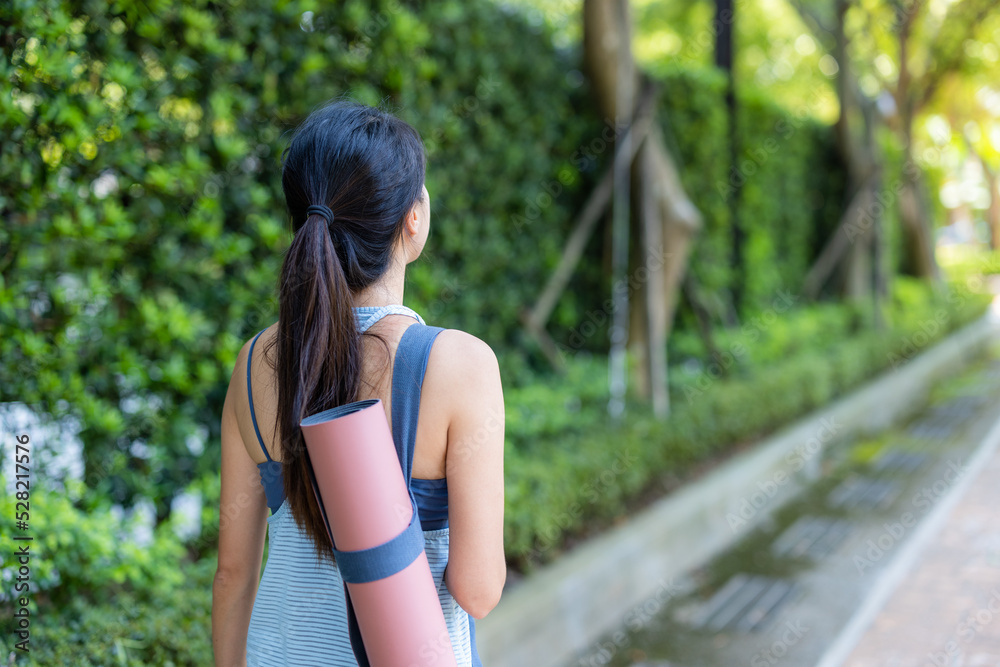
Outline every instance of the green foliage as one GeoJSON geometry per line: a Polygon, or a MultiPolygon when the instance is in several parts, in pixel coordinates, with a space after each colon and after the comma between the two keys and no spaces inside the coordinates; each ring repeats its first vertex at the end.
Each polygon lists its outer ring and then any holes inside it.
{"type": "MultiPolygon", "coordinates": [[[[703,216],[703,227],[696,238],[692,254],[691,270],[707,293],[721,299],[722,292],[728,289],[733,278],[730,256],[730,216],[726,198],[720,194],[720,186],[725,192],[729,179],[730,153],[728,139],[728,121],[724,102],[725,77],[716,69],[670,69],[657,70],[656,77],[664,85],[660,102],[664,111],[660,119],[665,142],[675,158],[685,190],[703,216]]],[[[720,301],[716,308],[723,308],[720,301]]]]}
{"type": "Polygon", "coordinates": [[[585,388],[597,385],[603,367],[590,359],[574,371],[591,379],[582,383],[533,392],[530,410],[540,420],[530,424],[530,435],[515,418],[507,436],[505,541],[508,557],[522,569],[554,558],[578,536],[595,531],[627,513],[647,494],[658,495],[688,474],[694,464],[723,453],[727,448],[759,437],[828,402],[878,372],[902,365],[945,335],[982,314],[991,297],[957,284],[938,294],[920,281],[900,279],[887,310],[887,329],[858,328],[856,310],[848,306],[818,305],[764,319],[742,336],[727,331],[719,340],[743,344],[744,354],[729,357],[736,370],[724,380],[710,367],[692,373],[674,372],[671,417],[660,423],[634,403],[626,427],[613,425],[602,414],[580,415],[574,423],[565,423],[565,403],[586,400],[594,413],[603,408],[607,398],[585,388]],[[537,435],[548,431],[545,414],[561,435],[540,448],[537,435]]]}
{"type": "MultiPolygon", "coordinates": [[[[142,592],[106,588],[97,601],[87,596],[74,596],[60,606],[46,605],[43,609],[33,608],[29,654],[20,654],[19,664],[44,666],[69,665],[76,667],[143,667],[148,666],[200,667],[214,663],[211,642],[211,612],[212,580],[215,570],[214,558],[207,558],[195,563],[171,561],[161,562],[161,569],[174,572],[184,585],[159,586],[155,597],[142,592]]],[[[13,651],[12,633],[4,629],[0,648],[6,656],[13,651]]],[[[9,614],[5,614],[4,624],[9,620],[9,614]]]]}
{"type": "MultiPolygon", "coordinates": [[[[684,189],[702,215],[703,225],[694,242],[689,262],[701,299],[715,321],[730,321],[732,316],[751,317],[768,308],[772,300],[784,290],[798,291],[810,266],[838,222],[844,195],[845,173],[836,153],[832,129],[803,113],[803,109],[783,109],[754,89],[738,90],[739,167],[731,171],[731,155],[725,97],[726,77],[714,68],[682,67],[669,60],[652,67],[650,74],[661,86],[658,118],[664,141],[678,168],[684,189]],[[738,196],[739,223],[744,235],[742,266],[738,271],[733,264],[734,227],[729,201],[738,196]],[[737,284],[744,290],[740,308],[735,310],[732,293],[737,284]]],[[[606,321],[607,309],[603,305],[610,293],[609,279],[600,272],[606,261],[607,244],[596,234],[573,280],[573,291],[564,295],[550,323],[554,339],[575,351],[586,319],[606,321]]],[[[697,329],[687,302],[682,302],[674,330],[682,334],[697,329]]],[[[606,324],[596,335],[586,336],[585,349],[596,350],[606,346],[606,324]]],[[[603,165],[611,157],[601,154],[603,165]]]]}
{"type": "Polygon", "coordinates": [[[990,250],[986,248],[977,248],[966,246],[953,245],[943,247],[938,250],[938,263],[942,270],[949,280],[966,284],[972,287],[982,287],[988,276],[1000,274],[1000,250],[990,250]]]}
{"type": "MultiPolygon", "coordinates": [[[[0,627],[0,648],[5,656],[15,652],[32,665],[211,665],[210,627],[211,583],[215,568],[214,557],[193,563],[167,521],[159,526],[146,544],[134,540],[138,517],[124,519],[106,503],[89,511],[76,508],[71,500],[81,489],[71,488],[64,494],[36,487],[30,497],[30,534],[35,538],[28,543],[30,556],[30,653],[24,654],[14,650],[14,610],[17,598],[25,594],[14,590],[13,569],[4,571],[0,607],[4,612],[0,627]]],[[[21,534],[14,524],[14,495],[0,495],[0,534],[7,536],[21,534]]],[[[6,487],[7,481],[0,475],[0,486],[6,487]]]]}
{"type": "Polygon", "coordinates": [[[1,30],[8,56],[0,64],[12,93],[0,99],[0,208],[6,224],[0,232],[0,401],[20,400],[49,415],[79,417],[91,497],[129,505],[142,496],[154,500],[160,521],[169,514],[171,497],[193,479],[218,469],[219,416],[229,374],[241,344],[277,317],[274,286],[288,234],[281,190],[279,156],[290,131],[312,108],[339,95],[389,107],[414,125],[426,140],[433,216],[429,250],[411,269],[406,301],[435,324],[468,330],[504,350],[505,378],[527,367],[517,345],[520,312],[557,259],[575,201],[594,169],[594,160],[572,158],[584,139],[600,132],[580,77],[569,76],[577,57],[553,48],[546,30],[484,0],[469,3],[441,0],[415,8],[395,1],[320,6],[307,0],[210,2],[17,0],[1,30]]]}
{"type": "MultiPolygon", "coordinates": [[[[0,68],[12,91],[0,99],[0,328],[0,401],[20,400],[49,415],[78,417],[87,465],[82,486],[32,496],[36,554],[32,660],[38,664],[209,665],[209,612],[219,500],[218,429],[226,380],[242,343],[278,316],[273,287],[288,239],[278,162],[290,130],[314,107],[338,95],[387,106],[421,131],[427,148],[433,229],[426,253],[408,273],[407,302],[435,324],[471,331],[499,350],[507,392],[507,554],[523,569],[555,556],[581,534],[614,520],[650,491],[678,480],[695,464],[817,407],[885,366],[900,363],[983,310],[983,298],[962,291],[930,295],[922,285],[896,281],[887,332],[875,333],[860,306],[832,305],[777,311],[783,290],[797,285],[835,223],[843,200],[843,173],[834,155],[831,129],[778,106],[750,88],[738,90],[741,171],[730,174],[724,79],[716,70],[656,64],[651,72],[662,84],[660,127],[705,225],[695,244],[691,267],[717,322],[726,320],[734,284],[744,288],[740,328],[714,332],[732,362],[728,379],[715,381],[688,310],[682,309],[671,343],[673,415],[666,424],[638,415],[624,431],[606,420],[606,359],[588,354],[604,345],[607,288],[600,233],[589,243],[584,261],[551,317],[557,340],[580,339],[567,376],[556,386],[534,374],[537,355],[522,337],[519,315],[554,267],[574,216],[612,153],[577,67],[579,52],[556,46],[547,24],[486,0],[416,3],[382,0],[321,6],[312,0],[210,2],[14,0],[0,31],[6,49],[0,68]],[[202,535],[182,545],[170,529],[170,499],[184,488],[203,497],[202,535]],[[159,522],[150,544],[141,548],[123,537],[132,529],[110,507],[153,499],[159,522]],[[730,267],[733,227],[727,199],[732,179],[741,184],[740,222],[746,233],[743,270],[730,267]],[[600,335],[581,335],[586,320],[600,335]]],[[[0,498],[0,530],[13,533],[11,498],[0,498]]],[[[892,206],[887,220],[890,254],[896,246],[892,206]]],[[[692,22],[707,9],[704,4],[682,13],[692,22]]]]}
{"type": "Polygon", "coordinates": [[[743,274],[735,279],[745,280],[743,309],[747,312],[757,311],[781,289],[793,289],[802,284],[812,262],[836,224],[842,207],[845,175],[836,153],[831,129],[801,114],[801,109],[785,110],[759,94],[746,94],[738,102],[738,132],[741,140],[739,170],[745,181],[739,192],[739,223],[746,236],[743,274]]]}
{"type": "MultiPolygon", "coordinates": [[[[187,553],[173,532],[171,522],[161,524],[148,544],[141,544],[132,538],[141,520],[137,514],[125,519],[106,502],[87,510],[76,508],[72,500],[79,492],[59,493],[54,489],[37,488],[30,495],[30,534],[35,537],[30,544],[32,594],[41,593],[46,601],[58,607],[68,604],[74,598],[83,596],[91,601],[111,590],[129,590],[140,591],[152,598],[183,583],[182,575],[169,565],[181,561],[187,553]]],[[[5,493],[0,499],[0,531],[6,536],[23,533],[15,528],[15,496],[5,493]]],[[[8,603],[15,595],[7,580],[0,602],[8,603]]],[[[0,484],[6,486],[7,482],[0,476],[0,484]]]]}
{"type": "MultiPolygon", "coordinates": [[[[845,174],[836,154],[832,129],[806,115],[803,109],[786,110],[752,88],[737,88],[738,169],[730,170],[731,156],[725,100],[726,77],[716,69],[683,69],[665,62],[652,72],[664,88],[660,101],[663,136],[677,163],[684,188],[703,216],[703,228],[696,238],[690,265],[701,290],[701,297],[718,321],[726,321],[733,307],[731,292],[737,284],[744,290],[738,315],[749,317],[766,308],[781,290],[798,290],[813,260],[837,223],[843,201],[845,174]],[[733,267],[732,254],[734,229],[728,200],[738,196],[739,223],[744,235],[742,268],[733,267]]],[[[689,313],[682,309],[679,329],[694,329],[689,313]]]]}
{"type": "MultiPolygon", "coordinates": [[[[291,129],[316,104],[341,94],[374,104],[384,101],[423,133],[429,157],[428,188],[433,201],[432,242],[410,273],[407,302],[436,324],[468,330],[498,348],[507,387],[529,384],[538,353],[523,338],[519,314],[554,267],[575,212],[611,152],[575,66],[580,54],[554,48],[546,26],[488,2],[433,2],[417,11],[393,1],[319,9],[310,2],[159,3],[47,2],[15,2],[4,37],[12,46],[10,59],[0,64],[15,86],[3,103],[0,205],[10,225],[0,232],[0,322],[11,335],[0,338],[2,400],[21,400],[54,417],[78,416],[86,454],[85,480],[94,497],[128,505],[141,496],[154,500],[160,521],[168,516],[171,498],[192,479],[217,471],[219,417],[227,377],[241,343],[275,319],[274,281],[287,242],[277,159],[291,129]]],[[[827,212],[815,210],[815,201],[836,201],[812,181],[825,159],[829,130],[804,122],[747,178],[742,215],[748,230],[746,270],[751,312],[779,286],[799,281],[827,212]]],[[[663,70],[662,125],[687,189],[706,219],[691,263],[717,314],[724,313],[735,276],[728,264],[732,230],[721,188],[729,178],[723,79],[713,70],[663,70]]],[[[598,234],[574,282],[553,312],[552,329],[558,341],[573,336],[585,312],[600,312],[607,293],[598,234]]],[[[745,100],[747,146],[764,145],[790,116],[762,100],[745,100]]],[[[606,326],[583,347],[600,349],[606,326]]],[[[693,328],[684,310],[678,329],[693,328]]]]}
{"type": "MultiPolygon", "coordinates": [[[[733,67],[736,84],[743,93],[754,88],[766,90],[769,99],[787,108],[808,110],[810,115],[830,123],[836,120],[838,107],[834,88],[835,78],[824,74],[819,64],[826,53],[793,5],[782,0],[741,0],[732,7],[735,17],[731,24],[734,46],[733,67]]],[[[646,0],[632,4],[634,15],[633,51],[640,66],[656,68],[666,63],[677,63],[687,67],[710,67],[715,61],[715,47],[721,31],[716,3],[708,0],[677,2],[673,0],[646,0]]]]}

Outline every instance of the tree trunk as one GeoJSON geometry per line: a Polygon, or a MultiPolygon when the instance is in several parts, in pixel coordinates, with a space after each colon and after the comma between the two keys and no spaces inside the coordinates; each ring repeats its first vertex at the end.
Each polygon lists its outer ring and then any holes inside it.
{"type": "Polygon", "coordinates": [[[835,127],[838,149],[847,171],[849,198],[845,201],[841,221],[815,261],[804,282],[803,293],[811,298],[816,297],[825,283],[834,276],[833,283],[838,294],[847,299],[873,298],[876,324],[881,319],[879,300],[885,296],[886,284],[884,273],[884,236],[881,232],[881,204],[877,205],[875,197],[879,190],[883,157],[878,151],[876,132],[879,116],[873,100],[863,93],[853,72],[845,23],[849,0],[835,0],[832,22],[826,26],[818,13],[804,4],[793,0],[793,5],[821,43],[829,50],[838,64],[836,87],[840,111],[835,127]]]}
{"type": "Polygon", "coordinates": [[[897,23],[899,27],[899,73],[896,91],[896,101],[898,109],[905,161],[902,178],[902,186],[899,196],[899,211],[903,241],[902,271],[917,277],[936,281],[939,276],[935,258],[931,223],[927,216],[927,208],[922,196],[921,171],[914,161],[912,137],[914,116],[916,108],[909,65],[909,49],[913,23],[917,13],[900,6],[897,23]]]}
{"type": "MultiPolygon", "coordinates": [[[[693,236],[701,226],[701,216],[684,191],[676,168],[664,145],[661,132],[655,122],[635,157],[636,196],[631,208],[639,216],[655,216],[652,221],[640,219],[636,227],[645,231],[640,235],[643,251],[632,256],[643,258],[629,273],[630,283],[634,284],[634,296],[630,300],[630,322],[644,325],[630,327],[630,349],[643,361],[638,389],[645,391],[639,395],[654,400],[654,408],[658,414],[666,414],[665,392],[666,374],[665,349],[693,236]],[[649,247],[651,240],[655,242],[658,230],[663,247],[649,247]],[[658,225],[657,231],[648,225],[658,225]]],[[[619,49],[629,49],[629,26],[621,24],[620,16],[627,15],[618,4],[626,0],[584,0],[584,59],[598,106],[607,123],[615,124],[615,118],[631,118],[632,110],[619,114],[617,107],[617,68],[619,49]]],[[[639,90],[640,78],[636,72],[632,90],[639,90]]]]}
{"type": "Polygon", "coordinates": [[[903,234],[903,256],[901,264],[902,273],[931,280],[938,279],[938,268],[935,261],[933,240],[929,222],[926,215],[926,209],[921,192],[922,183],[919,175],[904,175],[902,188],[899,195],[899,210],[903,234]]]}
{"type": "MultiPolygon", "coordinates": [[[[935,259],[933,238],[930,222],[927,216],[927,207],[922,195],[923,187],[921,173],[913,158],[912,151],[912,130],[913,118],[911,106],[906,103],[906,109],[902,111],[901,118],[905,160],[902,176],[902,186],[899,193],[899,212],[903,236],[901,269],[903,273],[933,281],[940,277],[935,259]]],[[[900,86],[903,80],[901,75],[900,86]]]]}
{"type": "MultiPolygon", "coordinates": [[[[871,101],[862,95],[853,76],[845,27],[846,14],[848,7],[848,0],[836,0],[836,20],[834,26],[834,57],[838,64],[838,73],[836,83],[840,112],[836,125],[837,138],[842,158],[848,169],[849,191],[865,189],[861,199],[863,203],[851,224],[873,226],[875,213],[871,206],[872,194],[868,181],[877,159],[873,151],[873,114],[869,113],[871,101]]],[[[848,248],[840,266],[840,295],[847,299],[860,299],[868,297],[872,291],[872,256],[874,247],[869,229],[865,228],[863,233],[850,235],[854,239],[848,248]]]]}
{"type": "Polygon", "coordinates": [[[1000,249],[1000,192],[998,192],[998,180],[996,173],[986,167],[984,162],[984,170],[990,199],[987,211],[987,220],[990,233],[990,242],[992,251],[1000,249]]]}
{"type": "Polygon", "coordinates": [[[983,172],[989,196],[989,204],[985,215],[990,237],[989,241],[991,250],[1000,250],[1000,192],[998,188],[1000,181],[997,170],[993,168],[971,142],[965,137],[967,147],[979,162],[983,172]]]}

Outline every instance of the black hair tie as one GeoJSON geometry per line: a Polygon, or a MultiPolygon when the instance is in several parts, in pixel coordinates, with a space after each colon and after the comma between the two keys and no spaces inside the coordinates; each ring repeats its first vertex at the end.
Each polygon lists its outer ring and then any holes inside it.
{"type": "Polygon", "coordinates": [[[321,205],[312,205],[307,208],[307,217],[314,215],[319,215],[325,218],[328,225],[333,223],[335,217],[331,209],[325,205],[319,204],[321,205]]]}

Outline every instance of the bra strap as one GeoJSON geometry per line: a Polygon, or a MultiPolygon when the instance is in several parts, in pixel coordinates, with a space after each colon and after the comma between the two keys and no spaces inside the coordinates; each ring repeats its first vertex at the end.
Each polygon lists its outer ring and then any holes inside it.
{"type": "Polygon", "coordinates": [[[252,342],[248,353],[247,366],[247,387],[250,412],[254,429],[258,440],[268,462],[271,462],[271,458],[265,446],[259,430],[257,421],[255,415],[252,393],[251,382],[251,361],[254,347],[259,337],[266,328],[255,336],[252,342]]]}

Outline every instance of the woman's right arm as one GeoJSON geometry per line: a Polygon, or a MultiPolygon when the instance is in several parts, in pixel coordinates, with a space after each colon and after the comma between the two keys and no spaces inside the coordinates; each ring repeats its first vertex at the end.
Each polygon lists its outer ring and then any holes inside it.
{"type": "Polygon", "coordinates": [[[450,418],[447,437],[446,474],[448,487],[450,539],[449,560],[445,575],[447,587],[461,607],[477,619],[486,616],[498,603],[506,578],[506,566],[503,544],[504,488],[503,469],[504,425],[504,403],[498,362],[492,350],[486,343],[467,333],[450,329],[439,334],[442,354],[438,355],[436,372],[447,379],[450,418]]]}

